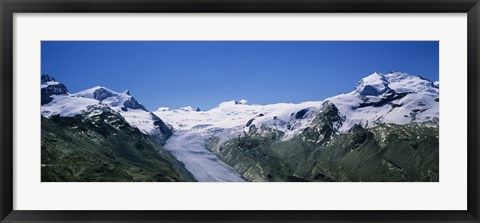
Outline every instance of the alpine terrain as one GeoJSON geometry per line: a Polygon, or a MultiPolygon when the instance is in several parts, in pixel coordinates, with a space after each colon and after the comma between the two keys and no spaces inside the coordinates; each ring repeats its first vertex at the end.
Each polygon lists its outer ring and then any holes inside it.
{"type": "Polygon", "coordinates": [[[191,106],[173,110],[163,107],[151,113],[126,91],[118,93],[103,87],[96,87],[73,94],[68,92],[66,86],[47,75],[42,75],[41,91],[42,95],[42,181],[226,181],[230,182],[251,181],[352,181],[389,182],[439,181],[439,83],[417,76],[395,71],[388,73],[373,73],[360,80],[351,92],[337,95],[322,101],[312,101],[295,104],[285,103],[262,105],[248,104],[246,100],[234,100],[221,103],[216,107],[207,111],[191,106]]]}
{"type": "Polygon", "coordinates": [[[47,75],[42,75],[41,82],[41,110],[42,118],[41,145],[42,181],[194,181],[193,176],[185,169],[184,165],[163,149],[163,145],[168,137],[172,135],[172,131],[159,117],[148,111],[130,95],[128,91],[117,93],[102,87],[97,87],[74,94],[68,92],[66,86],[47,75]]]}
{"type": "Polygon", "coordinates": [[[234,169],[247,181],[438,181],[438,162],[439,84],[414,75],[398,72],[391,72],[386,74],[374,73],[360,80],[352,92],[335,96],[321,101],[307,102],[296,104],[285,103],[265,105],[248,105],[246,100],[224,102],[209,111],[201,111],[190,106],[175,110],[160,108],[154,113],[171,125],[176,131],[164,147],[185,164],[187,169],[201,181],[223,180],[236,181],[231,172],[227,178],[222,168],[213,168],[219,159],[234,169]]]}

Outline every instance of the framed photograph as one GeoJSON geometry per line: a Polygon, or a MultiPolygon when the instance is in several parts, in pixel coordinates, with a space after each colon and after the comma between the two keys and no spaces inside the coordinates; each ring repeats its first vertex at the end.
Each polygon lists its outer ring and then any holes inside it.
{"type": "Polygon", "coordinates": [[[127,1],[1,0],[1,83],[0,222],[274,222],[359,222],[382,221],[415,222],[479,222],[478,108],[479,94],[479,0],[371,1],[287,1],[242,1],[178,0],[127,1]]]}

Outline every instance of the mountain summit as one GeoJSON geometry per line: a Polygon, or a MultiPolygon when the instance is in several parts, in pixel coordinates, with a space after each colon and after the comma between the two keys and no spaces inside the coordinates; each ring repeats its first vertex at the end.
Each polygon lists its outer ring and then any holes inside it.
{"type": "Polygon", "coordinates": [[[128,111],[128,109],[140,109],[146,111],[148,110],[142,105],[132,96],[131,96],[129,91],[127,90],[122,93],[118,93],[111,90],[105,87],[98,86],[93,88],[82,91],[75,94],[77,96],[85,98],[90,98],[95,99],[109,105],[111,107],[119,108],[124,111],[128,111]]]}
{"type": "Polygon", "coordinates": [[[374,73],[362,79],[357,85],[354,91],[347,94],[342,94],[326,99],[337,106],[341,114],[345,118],[339,130],[345,132],[357,124],[363,127],[372,127],[381,123],[404,124],[412,122],[438,121],[439,113],[438,109],[439,93],[438,82],[435,83],[418,76],[400,72],[391,72],[386,74],[374,73]]]}
{"type": "Polygon", "coordinates": [[[365,96],[377,96],[392,90],[388,85],[389,83],[386,77],[385,76],[375,72],[375,73],[363,78],[362,79],[357,85],[355,91],[358,95],[365,96]]]}
{"type": "Polygon", "coordinates": [[[381,94],[391,92],[392,90],[398,93],[425,92],[436,93],[438,94],[438,82],[432,82],[419,76],[412,75],[396,71],[394,71],[389,73],[383,74],[376,72],[362,79],[357,85],[355,90],[359,95],[364,96],[377,96],[381,94]]]}
{"type": "Polygon", "coordinates": [[[53,95],[67,95],[68,91],[64,84],[60,83],[61,82],[56,82],[54,78],[46,74],[45,74],[41,76],[41,105],[43,105],[49,103],[53,100],[53,95]]]}
{"type": "Polygon", "coordinates": [[[46,81],[41,85],[42,89],[42,99],[44,94],[48,96],[49,100],[42,100],[42,104],[41,110],[44,117],[50,117],[56,115],[67,117],[71,117],[88,113],[97,112],[103,112],[106,108],[110,109],[119,114],[132,126],[137,128],[142,132],[149,135],[162,144],[163,144],[168,137],[172,135],[172,130],[158,117],[154,114],[150,112],[131,95],[129,91],[118,93],[105,87],[98,86],[73,94],[68,93],[65,86],[61,82],[56,82],[54,78],[46,75],[41,78],[46,81]]]}

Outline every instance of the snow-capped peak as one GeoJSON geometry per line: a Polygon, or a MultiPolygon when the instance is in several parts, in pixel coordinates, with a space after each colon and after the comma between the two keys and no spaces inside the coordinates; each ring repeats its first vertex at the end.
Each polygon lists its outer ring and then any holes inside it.
{"type": "Polygon", "coordinates": [[[165,111],[169,111],[170,108],[168,107],[159,107],[157,110],[157,112],[165,111]]]}
{"type": "Polygon", "coordinates": [[[58,82],[52,77],[48,75],[42,75],[41,78],[41,105],[43,105],[51,102],[52,101],[54,96],[59,95],[67,95],[69,94],[67,88],[62,83],[58,82]]]}
{"type": "Polygon", "coordinates": [[[122,93],[118,93],[105,87],[98,86],[79,92],[72,95],[79,97],[95,99],[109,105],[110,107],[120,109],[124,111],[131,109],[141,109],[146,111],[145,107],[138,102],[133,96],[131,96],[128,90],[122,93]]]}
{"type": "Polygon", "coordinates": [[[434,83],[424,78],[414,75],[395,71],[386,74],[374,73],[362,79],[357,86],[355,90],[347,94],[342,94],[326,99],[336,105],[345,120],[340,129],[343,132],[347,131],[355,125],[359,125],[363,127],[372,127],[378,124],[382,123],[405,124],[410,122],[433,121],[438,120],[439,114],[438,98],[439,90],[434,83]]]}
{"type": "Polygon", "coordinates": [[[162,142],[170,135],[172,134],[170,129],[164,124],[162,120],[152,113],[150,112],[133,97],[128,90],[121,93],[116,92],[105,87],[98,86],[73,94],[51,95],[51,99],[41,106],[42,115],[46,117],[50,117],[54,115],[67,116],[74,116],[82,114],[94,106],[100,108],[108,106],[112,110],[119,114],[132,126],[137,128],[144,133],[153,136],[155,140],[162,142]]]}
{"type": "Polygon", "coordinates": [[[240,100],[234,100],[223,102],[218,105],[218,107],[223,107],[237,105],[245,105],[247,104],[247,100],[246,99],[242,99],[240,100]]]}
{"type": "Polygon", "coordinates": [[[41,75],[41,89],[46,88],[50,86],[57,86],[57,85],[62,87],[63,88],[64,88],[63,84],[59,82],[56,81],[54,77],[47,75],[49,74],[45,74],[41,75]]]}
{"type": "Polygon", "coordinates": [[[426,79],[419,76],[413,75],[406,73],[395,71],[394,71],[384,74],[376,72],[362,79],[356,86],[355,93],[360,96],[377,96],[381,95],[385,93],[393,93],[392,90],[397,93],[423,92],[438,93],[438,81],[437,85],[426,79]]]}
{"type": "Polygon", "coordinates": [[[375,73],[361,79],[361,81],[357,84],[355,92],[359,95],[364,96],[377,96],[382,94],[390,90],[389,83],[385,77],[385,76],[379,73],[375,72],[375,73]]]}
{"type": "Polygon", "coordinates": [[[105,99],[106,98],[119,95],[119,93],[113,91],[105,87],[99,86],[97,86],[92,88],[84,90],[74,94],[75,95],[79,97],[95,99],[101,101],[105,99]]]}

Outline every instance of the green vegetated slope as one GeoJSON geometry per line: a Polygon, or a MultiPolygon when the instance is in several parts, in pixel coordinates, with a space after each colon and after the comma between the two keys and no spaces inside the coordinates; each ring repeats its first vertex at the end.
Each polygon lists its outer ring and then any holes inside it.
{"type": "Polygon", "coordinates": [[[335,129],[335,124],[341,121],[337,108],[332,104],[318,113],[313,121],[311,126],[305,129],[298,135],[287,141],[278,140],[282,137],[282,132],[262,127],[258,128],[252,127],[248,133],[220,144],[218,138],[212,138],[207,146],[225,162],[233,167],[249,181],[363,181],[375,182],[388,181],[396,182],[405,181],[439,181],[438,161],[439,157],[438,122],[411,123],[403,125],[383,124],[367,129],[356,126],[346,133],[336,134],[335,129]]]}
{"type": "Polygon", "coordinates": [[[164,150],[148,136],[143,134],[137,129],[130,126],[120,115],[107,111],[103,111],[99,113],[91,112],[91,114],[78,115],[74,117],[67,117],[53,116],[49,118],[42,117],[41,146],[41,160],[42,166],[41,177],[44,182],[58,181],[62,182],[71,181],[96,182],[100,181],[113,182],[150,181],[194,181],[193,176],[184,168],[183,164],[179,162],[170,154],[164,150]]]}

